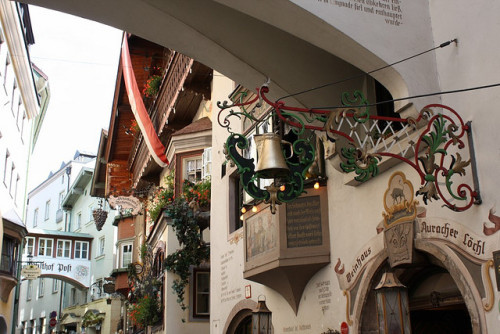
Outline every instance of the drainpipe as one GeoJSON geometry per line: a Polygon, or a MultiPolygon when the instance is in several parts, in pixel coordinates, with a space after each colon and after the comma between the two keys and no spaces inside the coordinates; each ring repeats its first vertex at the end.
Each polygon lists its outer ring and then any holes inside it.
{"type": "MultiPolygon", "coordinates": [[[[59,305],[58,316],[57,333],[62,333],[61,326],[62,314],[62,305],[64,293],[65,286],[65,282],[61,280],[59,305]]],[[[70,179],[72,166],[67,166],[65,171],[67,178],[67,188],[66,195],[69,194],[70,184],[70,179]]],[[[68,214],[66,211],[65,216],[64,231],[68,232],[68,214]]]]}
{"type": "MultiPolygon", "coordinates": [[[[67,166],[65,172],[67,176],[67,186],[66,197],[69,193],[70,185],[70,179],[72,167],[71,166],[67,166]]],[[[65,217],[65,224],[64,231],[68,232],[67,227],[68,229],[68,215],[66,212],[65,217]]]]}

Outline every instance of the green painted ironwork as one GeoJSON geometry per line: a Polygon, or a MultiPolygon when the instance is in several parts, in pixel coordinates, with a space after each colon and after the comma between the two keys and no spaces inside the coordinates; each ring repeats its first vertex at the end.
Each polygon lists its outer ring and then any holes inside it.
{"type": "Polygon", "coordinates": [[[293,144],[293,155],[285,160],[290,172],[288,176],[279,180],[279,184],[285,187],[280,190],[278,185],[274,185],[261,189],[256,184],[258,180],[255,171],[255,163],[253,158],[248,159],[244,157],[239,153],[238,149],[243,150],[249,148],[249,143],[246,137],[240,134],[231,134],[228,138],[225,145],[227,155],[237,166],[240,177],[240,181],[247,193],[253,198],[259,200],[263,200],[267,203],[271,203],[273,207],[271,210],[274,211],[274,205],[283,202],[289,202],[300,196],[304,191],[304,187],[305,173],[315,160],[315,150],[313,146],[309,141],[302,139],[296,140],[293,144]],[[298,163],[292,161],[298,158],[298,163]]]}
{"type": "Polygon", "coordinates": [[[266,82],[251,101],[243,102],[246,93],[239,96],[239,103],[217,103],[221,110],[218,117],[219,124],[228,129],[230,135],[226,143],[227,157],[237,165],[245,191],[255,199],[276,203],[291,201],[303,192],[306,171],[314,161],[316,152],[310,142],[303,139],[297,140],[293,145],[294,159],[285,159],[291,174],[284,180],[279,180],[264,190],[257,187],[257,178],[253,159],[245,159],[237,151],[248,147],[248,141],[240,134],[236,134],[231,131],[229,118],[234,116],[240,119],[244,117],[250,120],[255,125],[272,117],[273,121],[288,125],[299,138],[304,136],[304,130],[324,132],[328,140],[336,143],[335,149],[341,159],[340,166],[341,170],[347,173],[356,173],[354,179],[359,182],[365,182],[378,175],[382,157],[398,159],[412,167],[420,177],[422,186],[416,193],[422,196],[425,205],[429,199],[442,200],[445,206],[456,211],[463,211],[480,202],[479,187],[474,180],[474,189],[464,182],[455,187],[452,180],[456,175],[464,176],[466,168],[472,160],[463,161],[459,153],[454,154],[450,149],[452,144],[458,151],[465,147],[462,139],[470,129],[455,110],[442,104],[430,104],[423,108],[417,117],[400,118],[370,114],[369,103],[361,91],[357,90],[352,93],[344,92],[341,96],[341,106],[328,109],[289,107],[282,101],[272,101],[265,95],[270,91],[266,82]],[[447,191],[453,199],[468,202],[460,206],[451,203],[441,193],[443,178],[447,191]],[[257,108],[261,108],[266,103],[272,108],[266,117],[259,119],[255,116],[257,108]],[[222,117],[222,111],[235,107],[240,108],[236,112],[231,109],[227,115],[222,117]],[[445,159],[451,162],[449,168],[444,167],[445,159]],[[400,124],[396,130],[390,126],[394,123],[400,124]],[[391,138],[381,135],[389,130],[391,138]],[[253,109],[248,111],[245,106],[251,105],[253,109]],[[280,191],[278,185],[284,186],[280,191]],[[399,147],[404,144],[406,148],[399,147]]]}
{"type": "Polygon", "coordinates": [[[353,146],[341,148],[342,161],[340,164],[341,169],[346,173],[353,172],[357,175],[354,179],[359,182],[364,182],[368,180],[373,177],[377,176],[379,172],[378,163],[381,159],[378,155],[367,155],[363,158],[361,158],[362,152],[353,146]]]}

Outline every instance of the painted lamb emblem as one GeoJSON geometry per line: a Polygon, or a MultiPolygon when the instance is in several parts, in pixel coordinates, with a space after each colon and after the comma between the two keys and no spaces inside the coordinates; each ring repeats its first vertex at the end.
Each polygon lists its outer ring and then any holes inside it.
{"type": "Polygon", "coordinates": [[[384,195],[384,204],[385,212],[383,212],[384,222],[386,228],[394,224],[405,221],[413,220],[416,216],[416,209],[415,207],[417,203],[414,199],[413,193],[414,195],[413,187],[410,181],[407,180],[403,172],[396,172],[389,178],[388,187],[384,195]]]}
{"type": "Polygon", "coordinates": [[[393,190],[391,194],[392,200],[393,198],[393,205],[401,203],[406,199],[403,188],[393,188],[393,190]]]}

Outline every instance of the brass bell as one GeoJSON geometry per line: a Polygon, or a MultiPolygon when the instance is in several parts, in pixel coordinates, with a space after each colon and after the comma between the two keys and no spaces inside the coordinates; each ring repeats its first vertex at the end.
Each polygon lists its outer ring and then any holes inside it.
{"type": "Polygon", "coordinates": [[[255,171],[256,171],[256,176],[261,178],[268,179],[284,177],[289,175],[290,171],[286,163],[282,147],[282,144],[290,146],[291,155],[293,155],[292,143],[282,140],[278,134],[272,133],[265,133],[260,135],[255,135],[254,138],[256,144],[258,161],[255,171]]]}

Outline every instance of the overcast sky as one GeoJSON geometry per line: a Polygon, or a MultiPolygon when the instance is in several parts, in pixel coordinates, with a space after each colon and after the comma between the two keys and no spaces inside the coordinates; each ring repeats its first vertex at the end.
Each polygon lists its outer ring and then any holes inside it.
{"type": "Polygon", "coordinates": [[[101,129],[108,127],[118,63],[122,32],[116,29],[88,20],[30,5],[30,14],[36,43],[30,48],[31,60],[48,76],[51,92],[51,97],[47,112],[31,162],[28,192],[46,179],[50,172],[58,170],[62,162],[71,160],[77,150],[97,153],[99,138],[101,129]]]}

